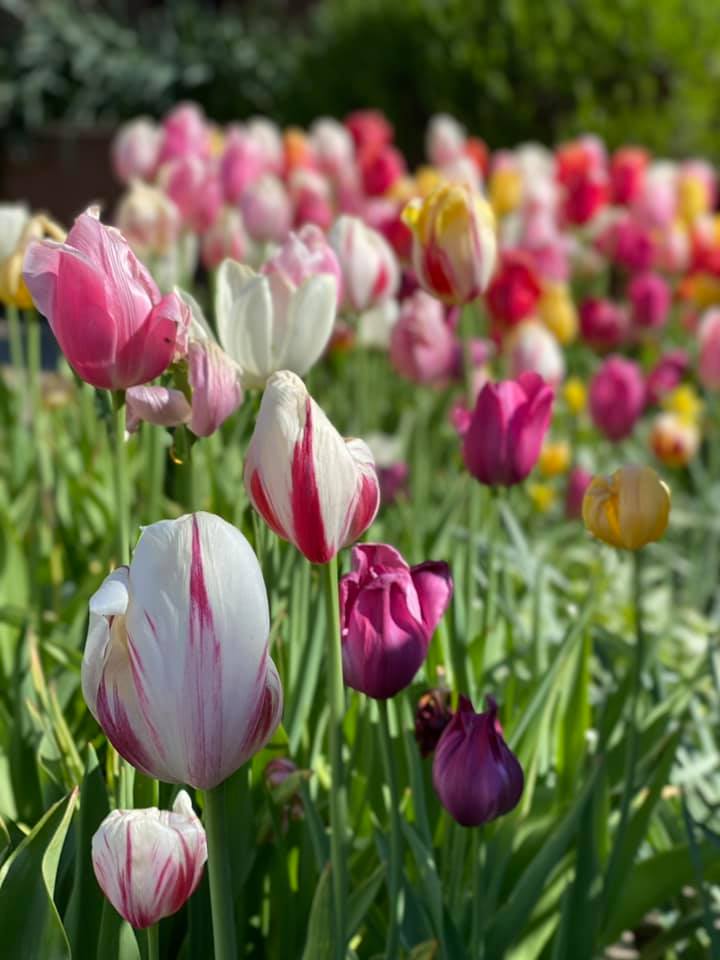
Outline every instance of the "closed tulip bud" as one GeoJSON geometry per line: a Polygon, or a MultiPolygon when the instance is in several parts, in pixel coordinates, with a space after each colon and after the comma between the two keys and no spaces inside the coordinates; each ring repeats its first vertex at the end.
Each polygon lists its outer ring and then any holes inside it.
{"type": "Polygon", "coordinates": [[[191,407],[183,393],[179,390],[158,386],[134,386],[126,390],[126,428],[129,434],[136,432],[141,420],[157,426],[168,427],[176,426],[188,422],[191,415],[191,407]]]}
{"type": "Polygon", "coordinates": [[[24,261],[23,275],[38,310],[47,318],[62,351],[79,377],[97,388],[119,390],[145,383],[163,372],[183,345],[188,318],[180,298],[175,293],[163,296],[147,270],[136,258],[119,232],[100,223],[95,212],[91,210],[78,217],[64,244],[46,240],[30,242],[24,261]]]}
{"type": "MultiPolygon", "coordinates": [[[[47,238],[55,242],[62,242],[65,238],[65,231],[42,213],[25,220],[18,237],[15,236],[18,223],[17,217],[2,218],[11,221],[8,225],[12,237],[16,240],[15,245],[5,258],[0,260],[0,302],[27,310],[33,306],[33,297],[23,274],[25,257],[29,248],[36,242],[47,238]]],[[[0,220],[0,228],[4,225],[0,220]]]]}
{"type": "Polygon", "coordinates": [[[251,237],[259,243],[281,243],[286,239],[292,224],[292,206],[287,192],[282,182],[271,174],[265,174],[246,191],[241,198],[240,207],[246,228],[251,237]]]}
{"type": "Polygon", "coordinates": [[[210,228],[219,215],[223,202],[222,186],[216,170],[210,162],[195,155],[190,155],[173,161],[162,169],[160,180],[161,186],[180,211],[184,224],[196,233],[203,233],[210,228]]]}
{"type": "Polygon", "coordinates": [[[711,309],[705,313],[701,320],[698,330],[699,358],[698,376],[701,382],[708,390],[720,390],[720,309],[711,309]]]}
{"type": "Polygon", "coordinates": [[[381,149],[392,141],[394,133],[392,126],[381,111],[370,109],[363,109],[351,113],[344,122],[352,137],[357,150],[369,148],[376,149],[381,149]]]}
{"type": "Polygon", "coordinates": [[[641,195],[644,187],[645,177],[649,159],[647,152],[641,148],[633,147],[620,148],[613,156],[611,164],[611,180],[612,202],[621,205],[629,205],[641,195]]]}
{"type": "Polygon", "coordinates": [[[540,321],[528,320],[523,322],[512,331],[505,341],[504,350],[508,363],[508,369],[511,377],[516,378],[527,372],[536,372],[550,385],[557,386],[562,380],[565,373],[565,362],[562,350],[554,335],[540,321]]]}
{"type": "Polygon", "coordinates": [[[620,345],[626,338],[628,332],[629,322],[628,315],[624,307],[604,298],[589,298],[582,303],[580,309],[580,327],[582,339],[593,348],[599,351],[604,351],[612,349],[620,345]]]}
{"type": "Polygon", "coordinates": [[[565,514],[568,519],[578,519],[582,517],[582,507],[584,496],[593,478],[592,474],[588,471],[580,467],[574,467],[568,476],[565,498],[565,514]]]}
{"type": "Polygon", "coordinates": [[[158,166],[174,160],[193,156],[201,158],[209,157],[211,150],[211,135],[206,119],[200,107],[193,102],[186,102],[177,105],[163,120],[161,141],[157,161],[158,166]]]}
{"type": "Polygon", "coordinates": [[[457,339],[445,316],[445,309],[440,302],[420,289],[402,302],[399,316],[391,332],[390,341],[390,361],[400,375],[416,383],[436,383],[450,378],[454,372],[456,353],[457,339]]]}
{"type": "Polygon", "coordinates": [[[485,292],[495,266],[497,247],[494,216],[491,208],[480,193],[465,185],[455,183],[437,186],[424,200],[413,200],[403,210],[403,219],[413,233],[412,263],[420,284],[425,290],[446,303],[457,304],[469,303],[485,292]]]}
{"type": "Polygon", "coordinates": [[[701,437],[700,432],[696,423],[671,412],[666,412],[658,415],[653,422],[649,438],[652,451],[661,463],[669,467],[685,467],[694,457],[698,451],[701,437]]]}
{"type": "Polygon", "coordinates": [[[268,654],[269,618],[267,593],[258,562],[243,534],[219,517],[202,512],[145,526],[130,565],[113,571],[90,600],[90,620],[82,667],[82,690],[89,708],[119,754],[143,773],[167,782],[186,783],[201,789],[212,789],[232,774],[266,743],[281,720],[283,690],[275,667],[268,654]]]}
{"type": "Polygon", "coordinates": [[[542,287],[531,257],[520,250],[505,250],[502,255],[499,268],[493,278],[486,295],[487,304],[493,318],[504,326],[512,326],[534,314],[542,293],[542,287]]]}
{"type": "Polygon", "coordinates": [[[203,235],[201,245],[201,259],[206,269],[211,270],[217,268],[224,259],[231,259],[239,262],[245,258],[248,244],[241,215],[237,209],[226,207],[221,212],[217,219],[203,235]]]}
{"type": "Polygon", "coordinates": [[[259,146],[264,160],[264,165],[267,170],[275,174],[281,174],[283,167],[283,145],[282,134],[276,123],[267,117],[257,116],[250,119],[245,125],[246,130],[259,146]]]}
{"type": "Polygon", "coordinates": [[[188,794],[183,790],[178,794],[171,812],[154,808],[113,811],[104,819],[92,839],[92,863],[97,881],[106,897],[121,916],[136,929],[144,929],[177,912],[194,892],[201,880],[207,856],[206,836],[200,821],[194,812],[188,794]]]}
{"type": "Polygon", "coordinates": [[[540,319],[556,338],[559,343],[565,346],[574,341],[578,331],[578,319],[575,305],[567,285],[559,283],[545,284],[537,309],[540,319]]]}
{"type": "Polygon", "coordinates": [[[568,223],[574,225],[584,225],[594,218],[607,203],[609,195],[609,185],[606,172],[600,170],[594,170],[584,175],[574,178],[566,185],[563,201],[563,216],[568,223]]]}
{"type": "Polygon", "coordinates": [[[418,701],[415,716],[415,738],[422,756],[427,757],[433,753],[442,734],[452,717],[449,701],[449,692],[444,689],[434,689],[422,695],[418,701]]]}
{"type": "Polygon", "coordinates": [[[703,214],[712,209],[715,203],[717,186],[714,170],[709,164],[701,160],[690,160],[681,165],[678,174],[677,187],[679,215],[687,222],[691,222],[703,214]]]}
{"type": "Polygon", "coordinates": [[[632,319],[637,326],[644,329],[657,329],[663,326],[667,321],[671,298],[670,288],[665,280],[658,274],[650,272],[635,274],[628,285],[628,297],[631,303],[632,319]]]}
{"type": "Polygon", "coordinates": [[[595,425],[610,441],[617,442],[630,435],[645,406],[645,387],[641,370],[636,363],[619,356],[612,356],[606,360],[594,375],[590,385],[589,396],[590,414],[595,425]]]}
{"type": "Polygon", "coordinates": [[[457,711],[443,733],[436,747],[433,765],[433,784],[442,804],[460,825],[470,827],[487,823],[511,811],[518,804],[524,788],[524,775],[518,760],[506,744],[497,714],[498,710],[495,700],[489,695],[486,699],[486,712],[476,714],[469,699],[461,695],[457,711]]]}
{"type": "Polygon", "coordinates": [[[153,178],[157,165],[162,133],[153,121],[141,116],[121,126],[114,138],[111,147],[112,166],[117,177],[122,183],[127,184],[136,179],[149,181],[153,178]]]}
{"type": "Polygon", "coordinates": [[[256,273],[248,267],[229,260],[222,263],[217,273],[215,305],[218,333],[221,345],[241,368],[245,386],[262,387],[273,372],[286,368],[301,375],[305,374],[321,355],[330,337],[335,319],[338,294],[339,267],[332,251],[316,228],[309,226],[296,235],[291,234],[282,248],[256,273]]]}
{"type": "Polygon", "coordinates": [[[379,150],[363,151],[359,157],[359,166],[364,191],[368,197],[377,197],[386,194],[392,187],[406,172],[405,162],[401,153],[395,148],[391,146],[387,146],[379,150]]]}
{"type": "Polygon", "coordinates": [[[343,279],[343,308],[360,313],[393,297],[399,285],[399,272],[395,255],[387,242],[381,234],[367,226],[358,218],[344,215],[337,220],[328,236],[341,267],[343,279]]]}
{"type": "Polygon", "coordinates": [[[335,120],[330,118],[318,118],[313,124],[310,130],[310,139],[312,150],[318,166],[323,172],[334,178],[341,178],[347,168],[353,165],[355,149],[352,137],[346,127],[335,120]]]}
{"type": "Polygon", "coordinates": [[[228,133],[219,167],[219,174],[225,202],[232,205],[239,202],[246,189],[259,179],[264,171],[264,158],[262,149],[252,136],[237,126],[228,133]]]}
{"type": "Polygon", "coordinates": [[[425,142],[427,156],[431,164],[436,167],[443,167],[452,163],[464,154],[467,140],[466,132],[456,119],[447,114],[436,114],[430,119],[425,142]]]}
{"type": "Polygon", "coordinates": [[[130,188],[121,199],[116,214],[116,225],[138,257],[165,255],[178,240],[181,226],[181,218],[179,210],[172,200],[162,191],[139,181],[133,181],[130,188]]]}
{"type": "Polygon", "coordinates": [[[357,540],[373,521],[379,505],[379,487],[372,456],[365,442],[356,439],[344,440],[309,394],[299,377],[288,371],[280,371],[268,380],[246,458],[244,476],[246,490],[255,509],[278,535],[294,544],[313,563],[326,563],[341,549],[357,540]]]}
{"type": "Polygon", "coordinates": [[[535,466],[551,420],[554,392],[537,373],[523,373],[517,380],[509,380],[498,383],[488,383],[480,390],[468,428],[463,440],[463,457],[467,468],[481,483],[492,486],[509,486],[522,482],[535,466]]]}
{"type": "Polygon", "coordinates": [[[664,230],[670,225],[676,216],[677,210],[676,184],[677,174],[675,165],[667,162],[652,163],[646,173],[642,190],[633,203],[632,207],[634,215],[650,229],[664,230]]]}
{"type": "Polygon", "coordinates": [[[577,377],[571,377],[565,383],[563,389],[563,396],[570,412],[576,416],[582,413],[585,409],[587,402],[587,391],[585,385],[582,380],[577,377]]]}
{"type": "Polygon", "coordinates": [[[347,685],[376,699],[388,699],[409,685],[425,660],[432,636],[449,603],[453,588],[449,567],[444,563],[430,561],[410,567],[394,547],[383,544],[361,544],[352,550],[352,571],[340,579],[340,607],[344,679],[347,685]]]}
{"type": "Polygon", "coordinates": [[[671,502],[670,489],[650,467],[629,465],[619,469],[609,477],[601,476],[594,477],[584,496],[582,512],[585,525],[594,536],[615,547],[631,550],[636,550],[662,537],[668,524],[671,502]]]}

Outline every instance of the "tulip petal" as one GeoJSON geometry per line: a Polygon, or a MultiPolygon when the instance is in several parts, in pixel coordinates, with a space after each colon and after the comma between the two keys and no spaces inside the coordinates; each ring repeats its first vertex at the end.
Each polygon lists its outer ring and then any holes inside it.
{"type": "Polygon", "coordinates": [[[240,406],[243,396],[238,367],[230,357],[213,341],[193,341],[189,347],[188,355],[189,367],[189,381],[192,388],[192,412],[190,422],[190,430],[197,436],[210,436],[240,406]]]}
{"type": "Polygon", "coordinates": [[[134,386],[126,390],[126,402],[127,406],[126,427],[129,433],[136,432],[142,420],[156,426],[171,427],[187,422],[191,414],[191,408],[184,395],[181,391],[160,386],[134,386]]]}
{"type": "Polygon", "coordinates": [[[453,582],[449,566],[443,562],[427,561],[411,568],[411,575],[419,600],[424,623],[428,631],[428,636],[431,636],[445,612],[452,596],[453,590],[453,582]]]}
{"type": "Polygon", "coordinates": [[[262,386],[273,368],[272,359],[273,335],[273,307],[267,279],[256,274],[248,268],[230,260],[224,260],[217,272],[215,306],[218,334],[221,345],[242,368],[245,381],[248,386],[262,386]]]}
{"type": "Polygon", "coordinates": [[[335,278],[328,274],[318,274],[311,277],[300,286],[291,298],[288,306],[287,329],[287,337],[285,343],[278,353],[278,366],[291,370],[301,376],[307,372],[322,354],[330,338],[334,323],[337,292],[337,286],[335,278]]]}

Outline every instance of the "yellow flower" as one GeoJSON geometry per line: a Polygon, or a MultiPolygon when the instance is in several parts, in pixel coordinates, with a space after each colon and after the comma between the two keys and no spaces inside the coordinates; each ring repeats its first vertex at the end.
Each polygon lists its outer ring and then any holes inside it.
{"type": "Polygon", "coordinates": [[[664,409],[676,415],[678,419],[686,424],[695,424],[702,414],[703,404],[694,388],[690,385],[681,385],[662,398],[662,405],[664,409]]]}
{"type": "Polygon", "coordinates": [[[587,392],[585,385],[581,379],[577,377],[569,377],[565,383],[563,389],[563,395],[566,403],[571,413],[578,415],[586,408],[587,392]]]}
{"type": "Polygon", "coordinates": [[[14,252],[0,263],[0,302],[23,309],[29,309],[34,305],[22,275],[22,270],[26,249],[31,240],[47,238],[61,242],[65,240],[66,234],[62,228],[43,214],[37,214],[29,219],[23,230],[14,252]]]}
{"type": "Polygon", "coordinates": [[[538,463],[540,472],[545,476],[550,477],[559,475],[566,472],[570,463],[570,447],[565,441],[553,442],[545,443],[541,451],[538,463]]]}
{"type": "Polygon", "coordinates": [[[562,345],[566,345],[572,342],[577,336],[578,326],[577,311],[567,286],[563,284],[547,284],[544,289],[537,308],[539,317],[562,345]]]}
{"type": "Polygon", "coordinates": [[[708,273],[700,272],[688,275],[681,285],[681,291],[686,298],[694,302],[697,306],[702,308],[712,306],[720,303],[720,279],[708,273]]]}
{"type": "Polygon", "coordinates": [[[416,193],[423,197],[427,197],[444,182],[444,177],[436,168],[429,166],[423,166],[416,171],[415,180],[416,193]]]}
{"type": "Polygon", "coordinates": [[[635,551],[663,536],[668,523],[671,501],[670,489],[650,467],[630,465],[618,469],[611,477],[599,476],[594,477],[584,496],[582,512],[586,528],[595,536],[612,546],[635,551]]]}
{"type": "Polygon", "coordinates": [[[535,508],[542,513],[547,513],[553,506],[555,499],[555,491],[550,485],[541,483],[533,483],[528,485],[528,493],[535,508]]]}
{"type": "Polygon", "coordinates": [[[700,177],[692,175],[686,175],[678,181],[678,213],[687,223],[691,223],[708,210],[709,198],[707,187],[700,177]]]}
{"type": "Polygon", "coordinates": [[[496,216],[500,219],[510,213],[518,207],[522,198],[522,176],[516,171],[509,167],[505,167],[494,171],[490,179],[489,190],[490,203],[496,216]]]}

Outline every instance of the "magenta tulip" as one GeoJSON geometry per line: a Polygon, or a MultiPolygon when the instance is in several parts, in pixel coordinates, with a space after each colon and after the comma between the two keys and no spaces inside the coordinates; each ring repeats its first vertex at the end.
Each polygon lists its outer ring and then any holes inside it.
{"type": "Polygon", "coordinates": [[[46,240],[32,242],[28,247],[22,273],[38,310],[47,318],[62,351],[79,377],[98,388],[118,390],[145,383],[162,373],[172,361],[177,352],[182,352],[189,319],[188,313],[177,294],[162,295],[149,273],[137,259],[119,231],[99,223],[96,211],[92,208],[77,218],[64,244],[46,240]]]}
{"type": "Polygon", "coordinates": [[[463,456],[467,468],[481,483],[492,486],[511,486],[524,480],[536,464],[544,438],[551,420],[554,392],[537,373],[528,372],[513,380],[485,384],[479,393],[463,443],[463,456]]]}
{"type": "Polygon", "coordinates": [[[659,274],[651,272],[644,272],[634,275],[628,286],[628,297],[631,304],[633,321],[638,327],[651,329],[655,329],[663,326],[667,320],[671,299],[671,291],[666,281],[659,274]]]}
{"type": "Polygon", "coordinates": [[[347,685],[376,699],[385,699],[393,696],[410,684],[425,659],[431,638],[451,598],[453,586],[449,568],[446,563],[430,561],[410,567],[394,547],[383,544],[361,544],[352,549],[352,571],[340,579],[340,599],[344,677],[347,685]]]}
{"type": "Polygon", "coordinates": [[[433,784],[442,804],[459,824],[470,827],[489,822],[511,811],[519,802],[524,786],[524,777],[521,765],[503,739],[503,731],[497,716],[497,704],[491,696],[486,697],[486,712],[476,714],[469,699],[461,695],[457,712],[443,733],[436,747],[433,765],[433,784]]]}
{"type": "Polygon", "coordinates": [[[596,427],[613,442],[620,441],[631,434],[636,422],[642,413],[645,403],[646,391],[642,373],[637,364],[620,356],[612,356],[606,360],[595,374],[591,382],[589,392],[589,406],[592,419],[596,427]]]}

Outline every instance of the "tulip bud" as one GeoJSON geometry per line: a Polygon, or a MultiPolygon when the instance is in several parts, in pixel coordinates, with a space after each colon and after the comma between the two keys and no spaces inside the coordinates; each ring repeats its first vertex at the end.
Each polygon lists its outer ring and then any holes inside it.
{"type": "Polygon", "coordinates": [[[82,690],[88,706],[114,747],[128,762],[151,777],[210,790],[233,773],[266,743],[281,720],[283,688],[268,652],[269,619],[267,595],[259,564],[246,539],[238,530],[214,515],[201,512],[145,526],[130,565],[113,571],[90,601],[90,620],[82,667],[82,690]]]}
{"type": "Polygon", "coordinates": [[[237,204],[247,188],[260,177],[264,169],[264,160],[262,148],[249,134],[239,127],[235,127],[228,132],[222,157],[220,161],[219,175],[225,200],[229,205],[237,204]]]}
{"type": "Polygon", "coordinates": [[[64,244],[45,240],[31,242],[24,259],[23,275],[38,310],[47,318],[62,351],[79,377],[98,388],[118,390],[145,383],[162,373],[172,361],[187,327],[187,312],[177,294],[162,296],[150,274],[136,258],[119,231],[101,224],[92,209],[77,218],[64,244]]]}
{"type": "Polygon", "coordinates": [[[266,522],[278,535],[294,544],[313,563],[326,563],[342,548],[354,542],[372,523],[379,505],[379,487],[372,456],[366,444],[358,439],[344,440],[309,394],[299,377],[288,370],[271,375],[268,380],[245,461],[244,480],[250,501],[266,522]]]}
{"type": "Polygon", "coordinates": [[[618,150],[613,156],[611,166],[611,187],[613,204],[628,205],[641,195],[644,187],[646,171],[649,159],[646,151],[636,147],[626,147],[618,150]]]}
{"type": "Polygon", "coordinates": [[[202,437],[211,436],[222,424],[242,403],[243,393],[238,365],[211,339],[192,340],[188,349],[188,380],[192,390],[192,410],[189,424],[190,430],[197,436],[202,437]]]}
{"type": "Polygon", "coordinates": [[[523,188],[522,174],[514,166],[510,164],[496,167],[493,171],[490,179],[489,188],[490,203],[497,218],[501,218],[512,212],[521,204],[523,188]]]}
{"type": "Polygon", "coordinates": [[[633,322],[639,327],[646,329],[656,329],[661,327],[666,323],[671,299],[670,289],[666,281],[658,274],[650,272],[637,273],[631,280],[628,287],[628,295],[631,305],[633,322]]]}
{"type": "Polygon", "coordinates": [[[388,699],[409,685],[426,658],[430,640],[452,596],[453,584],[447,563],[428,561],[411,568],[393,547],[383,544],[361,544],[352,550],[352,571],[340,579],[340,607],[344,679],[347,685],[376,699],[388,699]]]}
{"type": "Polygon", "coordinates": [[[564,355],[554,335],[542,324],[534,320],[526,320],[516,327],[507,338],[504,345],[504,351],[508,361],[508,371],[513,379],[526,372],[536,372],[550,385],[557,386],[562,380],[565,373],[565,364],[564,355]]]}
{"type": "Polygon", "coordinates": [[[441,689],[434,689],[422,695],[419,700],[416,708],[414,729],[416,741],[423,757],[427,757],[433,753],[442,734],[450,721],[452,716],[449,704],[449,694],[447,690],[441,689]]]}
{"type": "Polygon", "coordinates": [[[566,284],[559,283],[555,284],[546,284],[537,307],[539,317],[561,345],[565,346],[572,342],[577,335],[578,327],[578,320],[574,302],[566,284]]]}
{"type": "Polygon", "coordinates": [[[595,170],[583,175],[572,178],[566,186],[563,201],[563,217],[569,224],[578,225],[584,225],[594,218],[607,203],[609,192],[609,186],[606,173],[601,170],[595,170]]]}
{"type": "Polygon", "coordinates": [[[377,151],[373,150],[361,152],[359,159],[359,167],[362,179],[363,190],[368,197],[378,197],[387,193],[392,187],[406,172],[405,162],[401,153],[392,146],[387,146],[377,151]]]}
{"type": "Polygon", "coordinates": [[[207,857],[206,837],[202,824],[194,812],[188,794],[183,790],[178,794],[171,812],[157,809],[114,810],[105,818],[92,838],[92,862],[97,881],[106,897],[122,917],[136,929],[144,929],[177,912],[194,892],[200,882],[207,857]]]}
{"type": "Polygon", "coordinates": [[[201,250],[201,256],[203,264],[207,270],[215,270],[225,258],[240,261],[245,259],[248,243],[240,213],[235,208],[227,207],[222,210],[212,226],[202,235],[201,250]]]}
{"type": "Polygon", "coordinates": [[[700,431],[695,423],[687,420],[675,413],[668,412],[657,415],[653,423],[649,439],[651,448],[658,460],[666,466],[675,468],[686,466],[697,453],[700,443],[700,431]]]}
{"type": "Polygon", "coordinates": [[[135,179],[148,181],[152,179],[156,169],[162,135],[161,131],[151,119],[139,117],[121,126],[114,138],[111,147],[111,154],[114,171],[119,180],[126,184],[135,179]]]}
{"type": "Polygon", "coordinates": [[[133,181],[129,191],[121,198],[116,215],[116,225],[138,256],[154,256],[166,254],[178,240],[181,224],[180,212],[174,203],[163,191],[138,181],[133,181]]]}
{"type": "Polygon", "coordinates": [[[480,193],[463,184],[447,184],[436,187],[425,200],[413,200],[403,209],[403,220],[413,232],[412,263],[421,286],[428,292],[447,303],[464,304],[476,299],[487,287],[495,265],[497,250],[495,231],[495,219],[491,209],[480,193]]]}
{"type": "Polygon", "coordinates": [[[168,162],[189,157],[198,157],[204,159],[209,158],[211,148],[209,127],[201,108],[196,103],[186,102],[177,105],[163,120],[161,141],[157,158],[157,167],[168,162]]]}
{"type": "Polygon", "coordinates": [[[180,211],[185,225],[197,233],[202,234],[212,226],[219,215],[223,202],[222,186],[216,170],[210,162],[195,155],[190,155],[176,160],[164,167],[160,177],[161,186],[180,211]]]}
{"type": "Polygon", "coordinates": [[[541,296],[542,288],[531,258],[520,250],[507,250],[502,253],[499,268],[493,278],[486,295],[488,307],[493,318],[503,325],[512,326],[534,313],[541,296]]]}
{"type": "Polygon", "coordinates": [[[403,301],[398,319],[391,332],[389,360],[400,375],[415,383],[431,383],[446,380],[453,374],[456,356],[457,339],[446,319],[444,307],[440,302],[420,289],[403,301]]]}
{"type": "Polygon", "coordinates": [[[359,218],[343,215],[337,220],[328,237],[341,267],[343,279],[343,305],[345,309],[360,312],[383,303],[394,296],[399,282],[399,273],[396,258],[388,243],[380,233],[368,227],[359,218]]]}
{"type": "Polygon", "coordinates": [[[699,357],[698,375],[701,382],[708,390],[720,390],[720,309],[711,309],[703,315],[698,331],[699,357]]]}
{"type": "Polygon", "coordinates": [[[315,157],[319,168],[328,175],[334,178],[340,178],[348,167],[353,166],[355,149],[353,141],[348,129],[334,119],[328,118],[318,118],[313,124],[310,130],[310,139],[313,153],[315,157]]]}
{"type": "Polygon", "coordinates": [[[594,477],[584,496],[582,511],[585,525],[593,535],[613,546],[630,550],[637,550],[649,543],[660,539],[664,533],[668,523],[671,501],[670,489],[651,468],[644,466],[626,466],[619,469],[609,477],[601,476],[594,477]]]}
{"type": "Polygon", "coordinates": [[[619,356],[612,356],[605,361],[595,374],[590,384],[589,397],[590,414],[596,427],[613,442],[618,442],[631,434],[637,421],[642,413],[645,403],[645,389],[642,372],[636,363],[619,356]]]}
{"type": "Polygon", "coordinates": [[[326,231],[332,222],[333,214],[332,189],[328,179],[318,171],[308,168],[299,167],[293,171],[289,181],[289,190],[294,209],[294,227],[300,227],[309,223],[317,226],[326,231]]]}
{"type": "Polygon", "coordinates": [[[431,164],[436,167],[443,167],[449,165],[464,154],[467,139],[465,130],[453,116],[445,114],[436,114],[430,119],[425,142],[427,156],[431,164]]]}
{"type": "Polygon", "coordinates": [[[476,714],[469,699],[461,695],[457,711],[443,733],[436,747],[433,765],[433,784],[442,804],[459,824],[470,827],[489,822],[511,811],[519,802],[524,786],[524,775],[518,760],[504,741],[502,728],[497,716],[497,704],[491,696],[486,697],[486,712],[476,714]]]}
{"type": "Polygon", "coordinates": [[[589,298],[582,303],[580,310],[580,327],[583,340],[598,351],[610,350],[620,345],[626,337],[628,330],[628,316],[623,307],[608,300],[600,298],[589,298]]]}
{"type": "Polygon", "coordinates": [[[385,116],[379,110],[366,109],[353,112],[345,119],[345,125],[351,134],[357,150],[368,148],[380,149],[392,141],[394,132],[392,127],[385,116]]]}
{"type": "Polygon", "coordinates": [[[282,243],[286,238],[292,225],[292,209],[290,199],[282,182],[272,174],[265,174],[244,192],[240,202],[243,219],[248,232],[253,239],[260,243],[282,243]]]}
{"type": "Polygon", "coordinates": [[[538,374],[530,372],[521,375],[518,379],[486,384],[479,393],[469,426],[463,440],[463,456],[466,467],[480,482],[489,485],[510,486],[523,481],[536,464],[544,438],[550,423],[554,393],[538,374]]]}
{"type": "Polygon", "coordinates": [[[552,443],[545,443],[541,451],[538,465],[541,473],[546,477],[550,477],[565,473],[569,466],[571,453],[569,445],[565,442],[560,441],[552,443]]]}
{"type": "Polygon", "coordinates": [[[563,389],[563,396],[569,410],[573,415],[577,416],[582,413],[585,409],[587,401],[587,392],[583,381],[577,377],[571,377],[565,383],[563,389]]]}

